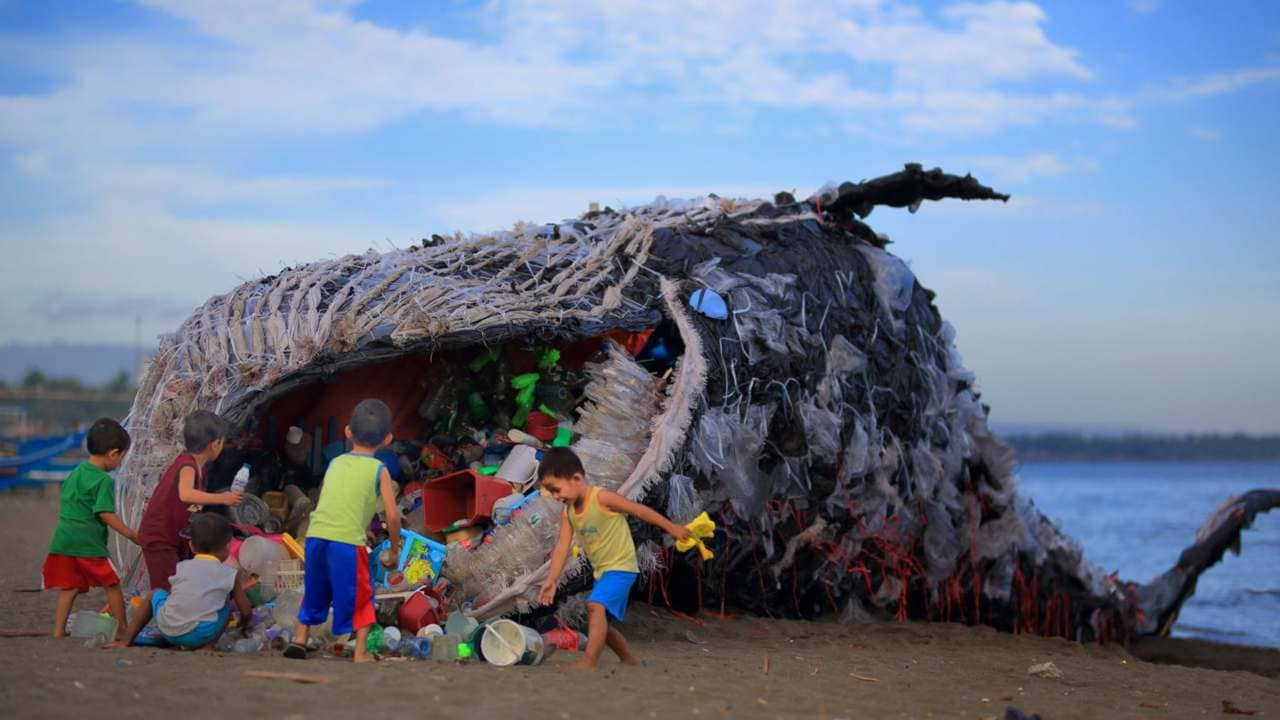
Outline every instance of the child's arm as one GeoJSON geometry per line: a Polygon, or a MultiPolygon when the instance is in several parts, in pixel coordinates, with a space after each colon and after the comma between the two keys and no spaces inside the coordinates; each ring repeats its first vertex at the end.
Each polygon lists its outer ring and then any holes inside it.
{"type": "Polygon", "coordinates": [[[569,523],[566,509],[562,513],[559,536],[550,558],[551,563],[547,578],[542,585],[539,592],[539,603],[545,606],[550,605],[554,600],[559,578],[567,561],[572,540],[573,531],[569,523]]]}
{"type": "Polygon", "coordinates": [[[598,495],[598,501],[602,507],[608,510],[633,516],[661,529],[677,540],[684,540],[689,536],[690,532],[687,527],[677,525],[658,512],[642,504],[633,502],[615,493],[601,489],[598,495]]]}
{"type": "Polygon", "coordinates": [[[195,489],[196,473],[195,468],[189,466],[179,469],[178,485],[179,497],[182,503],[205,505],[221,505],[234,506],[240,503],[242,494],[233,492],[211,493],[195,489]]]}
{"type": "Polygon", "coordinates": [[[135,544],[138,544],[138,537],[136,532],[125,525],[114,512],[101,512],[96,515],[103,523],[116,532],[135,544]]]}
{"type": "Polygon", "coordinates": [[[238,570],[232,593],[232,598],[240,614],[241,622],[241,633],[247,636],[249,631],[249,623],[252,613],[252,608],[244,589],[242,580],[243,576],[243,572],[238,570]]]}
{"type": "Polygon", "coordinates": [[[384,512],[387,522],[391,545],[390,549],[393,557],[398,557],[401,545],[401,519],[395,500],[391,477],[388,470],[383,466],[379,481],[379,490],[382,500],[384,512]]]}

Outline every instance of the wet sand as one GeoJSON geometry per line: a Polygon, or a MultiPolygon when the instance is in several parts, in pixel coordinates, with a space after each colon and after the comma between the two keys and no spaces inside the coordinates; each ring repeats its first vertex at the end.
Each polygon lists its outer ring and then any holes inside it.
{"type": "MultiPolygon", "coordinates": [[[[0,717],[257,717],[316,718],[341,717],[553,718],[662,718],[669,720],[700,718],[1002,718],[1007,705],[1046,718],[1170,718],[1243,717],[1223,714],[1223,700],[1263,717],[1280,718],[1280,652],[1182,640],[1161,640],[1134,646],[1132,654],[1117,646],[1084,645],[949,624],[901,623],[844,626],[829,622],[776,621],[744,615],[704,615],[698,625],[642,603],[632,604],[624,631],[643,667],[623,667],[607,656],[597,674],[584,676],[564,669],[578,654],[558,651],[543,666],[499,669],[479,663],[385,662],[358,667],[345,660],[313,658],[297,663],[268,653],[253,656],[136,648],[111,651],[88,649],[78,639],[0,638],[0,717]],[[328,684],[309,685],[244,677],[252,670],[295,672],[332,678],[328,684]],[[1029,676],[1027,668],[1050,660],[1062,673],[1060,680],[1029,676]]],[[[39,571],[57,512],[53,498],[9,494],[0,496],[0,628],[47,631],[52,623],[55,594],[23,591],[39,587],[39,571]]],[[[77,609],[101,607],[102,592],[79,599],[77,609]]]]}

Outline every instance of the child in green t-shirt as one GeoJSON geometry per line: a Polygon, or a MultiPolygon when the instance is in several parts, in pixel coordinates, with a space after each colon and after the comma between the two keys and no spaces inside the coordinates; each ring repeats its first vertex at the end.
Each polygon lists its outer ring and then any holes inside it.
{"type": "Polygon", "coordinates": [[[115,512],[115,492],[113,480],[108,473],[120,465],[130,445],[130,436],[115,420],[105,418],[95,421],[88,432],[86,444],[90,457],[73,470],[61,485],[59,518],[43,568],[43,585],[45,589],[59,589],[53,637],[64,637],[67,619],[77,595],[97,586],[104,587],[110,612],[118,625],[117,636],[122,636],[126,628],[123,596],[118,577],[110,561],[107,547],[108,527],[136,544],[138,535],[121,521],[115,512]]]}

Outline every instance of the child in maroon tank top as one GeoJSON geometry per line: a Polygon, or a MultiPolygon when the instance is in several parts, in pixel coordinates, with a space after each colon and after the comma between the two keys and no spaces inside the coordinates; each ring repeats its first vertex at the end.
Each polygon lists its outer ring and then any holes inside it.
{"type": "Polygon", "coordinates": [[[183,431],[185,451],[178,455],[166,471],[149,500],[138,530],[138,538],[152,589],[169,589],[169,579],[173,574],[187,544],[181,536],[192,515],[205,505],[238,505],[241,500],[241,492],[206,493],[203,466],[221,453],[227,432],[226,423],[216,415],[207,411],[197,411],[185,417],[183,431]]]}

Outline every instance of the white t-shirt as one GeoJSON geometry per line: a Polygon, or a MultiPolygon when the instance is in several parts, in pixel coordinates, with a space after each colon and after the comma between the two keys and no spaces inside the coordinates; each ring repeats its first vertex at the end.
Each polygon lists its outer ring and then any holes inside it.
{"type": "Polygon", "coordinates": [[[205,556],[181,562],[177,565],[176,572],[170,579],[171,590],[167,599],[157,612],[155,618],[158,629],[164,634],[170,636],[179,636],[194,630],[200,622],[216,619],[234,588],[238,572],[236,568],[226,565],[209,556],[205,556]]]}

